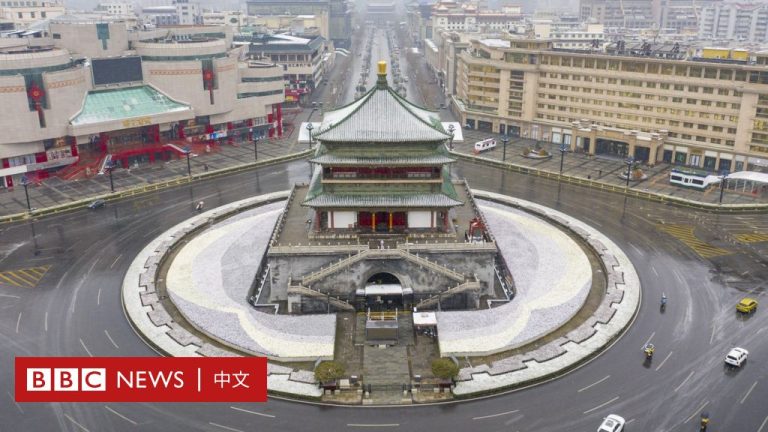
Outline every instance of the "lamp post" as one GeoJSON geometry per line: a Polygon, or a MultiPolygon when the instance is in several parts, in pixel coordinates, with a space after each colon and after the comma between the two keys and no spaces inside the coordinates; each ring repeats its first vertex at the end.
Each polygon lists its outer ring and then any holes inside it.
{"type": "Polygon", "coordinates": [[[507,146],[510,140],[509,136],[505,135],[502,139],[503,147],[503,159],[501,160],[505,161],[506,160],[507,146]]]}
{"type": "Polygon", "coordinates": [[[312,147],[313,142],[312,131],[314,127],[313,126],[311,122],[308,122],[306,129],[308,130],[309,136],[309,149],[313,148],[312,147]]]}
{"type": "Polygon", "coordinates": [[[115,193],[113,179],[113,175],[112,173],[115,166],[113,161],[110,160],[110,161],[106,167],[107,170],[109,175],[110,185],[111,192],[115,193]]]}
{"type": "Polygon", "coordinates": [[[631,175],[631,170],[632,166],[634,163],[634,158],[630,156],[624,161],[627,165],[626,180],[626,187],[629,188],[629,184],[631,175]]]}
{"type": "Polygon", "coordinates": [[[564,144],[561,144],[559,149],[561,153],[560,170],[560,172],[561,176],[563,172],[564,160],[564,156],[566,152],[567,154],[568,149],[567,145],[563,143],[564,144]]]}
{"type": "Polygon", "coordinates": [[[447,131],[448,131],[450,135],[449,148],[450,151],[453,151],[453,142],[455,130],[455,128],[453,124],[449,124],[447,131]]]}
{"type": "Polygon", "coordinates": [[[723,197],[724,195],[724,191],[726,183],[728,180],[728,175],[724,173],[721,177],[720,188],[719,200],[719,204],[722,204],[723,197]]]}
{"type": "Polygon", "coordinates": [[[30,184],[29,180],[26,176],[22,176],[21,179],[21,183],[24,187],[26,200],[28,210],[31,214],[31,207],[28,192],[28,185],[30,184]]]}
{"type": "Polygon", "coordinates": [[[189,147],[187,146],[186,145],[183,149],[184,152],[186,156],[188,172],[188,177],[192,178],[191,177],[191,173],[190,156],[191,151],[189,147]]]}

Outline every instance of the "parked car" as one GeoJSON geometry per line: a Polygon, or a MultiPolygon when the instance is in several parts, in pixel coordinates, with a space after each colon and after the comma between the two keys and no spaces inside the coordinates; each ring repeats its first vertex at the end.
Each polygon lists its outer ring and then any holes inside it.
{"type": "Polygon", "coordinates": [[[742,348],[738,347],[734,348],[726,355],[725,360],[725,364],[735,367],[741,367],[746,360],[748,355],[748,351],[742,348]]]}
{"type": "Polygon", "coordinates": [[[613,414],[609,414],[603,421],[597,431],[598,432],[621,432],[624,430],[625,420],[623,417],[613,414]]]}
{"type": "Polygon", "coordinates": [[[748,297],[742,299],[737,303],[736,308],[737,312],[747,313],[751,313],[756,311],[758,304],[756,300],[748,297]]]}
{"type": "Polygon", "coordinates": [[[97,209],[105,206],[106,205],[106,201],[102,199],[98,199],[89,203],[87,207],[90,209],[97,209]]]}

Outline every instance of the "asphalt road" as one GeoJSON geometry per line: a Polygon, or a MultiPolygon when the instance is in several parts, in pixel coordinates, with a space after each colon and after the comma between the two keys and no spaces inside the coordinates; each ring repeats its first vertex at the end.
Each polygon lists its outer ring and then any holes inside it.
{"type": "MultiPolygon", "coordinates": [[[[513,195],[556,208],[594,225],[621,246],[633,261],[642,279],[644,300],[635,324],[612,348],[586,366],[552,382],[518,392],[477,401],[438,406],[398,408],[354,408],[322,407],[271,399],[267,404],[118,404],[14,404],[13,399],[13,357],[19,355],[48,356],[146,356],[155,354],[130,329],[120,308],[119,284],[133,257],[155,235],[193,214],[193,203],[204,199],[208,208],[261,193],[287,189],[292,183],[307,181],[307,162],[294,162],[163,191],[147,197],[118,202],[96,211],[80,211],[31,222],[0,227],[0,272],[52,265],[34,287],[0,286],[0,430],[71,431],[279,430],[284,431],[365,429],[373,427],[403,430],[456,430],[555,431],[594,430],[604,415],[615,412],[631,420],[630,430],[655,431],[694,430],[702,406],[713,416],[710,431],[768,431],[766,401],[768,397],[768,347],[764,332],[768,319],[764,311],[743,319],[734,313],[734,303],[748,290],[763,299],[766,279],[765,256],[744,245],[728,245],[729,255],[704,260],[677,238],[658,230],[659,221],[687,222],[705,237],[720,232],[709,218],[659,205],[465,163],[458,164],[454,173],[468,178],[472,187],[513,195]],[[723,368],[723,356],[735,344],[750,349],[750,359],[742,370],[728,371],[723,368]],[[644,364],[641,347],[650,339],[658,348],[652,364],[644,364]],[[670,299],[664,314],[657,307],[662,290],[670,299]],[[716,268],[738,269],[718,272],[716,268]]],[[[720,216],[719,223],[731,229],[736,225],[758,223],[764,215],[720,216]]]]}

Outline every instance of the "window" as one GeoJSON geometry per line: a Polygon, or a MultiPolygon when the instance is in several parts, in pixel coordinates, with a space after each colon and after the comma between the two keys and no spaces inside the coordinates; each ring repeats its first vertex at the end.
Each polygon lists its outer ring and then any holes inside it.
{"type": "Polygon", "coordinates": [[[736,103],[732,103],[731,106],[732,109],[738,109],[736,110],[740,109],[740,104],[736,103]]]}
{"type": "Polygon", "coordinates": [[[23,14],[22,12],[18,12],[17,14],[19,19],[22,19],[23,18],[23,14]]]}
{"type": "Polygon", "coordinates": [[[704,78],[711,79],[716,79],[718,74],[717,69],[711,68],[705,68],[704,71],[704,78]]]}
{"type": "Polygon", "coordinates": [[[691,92],[698,92],[698,86],[690,86],[689,84],[688,89],[688,91],[691,92]]]}
{"type": "Polygon", "coordinates": [[[41,18],[47,18],[47,14],[46,11],[41,11],[41,18]]]}
{"type": "Polygon", "coordinates": [[[684,122],[683,125],[683,127],[688,128],[693,128],[693,123],[688,122],[684,122]]]}
{"type": "Polygon", "coordinates": [[[646,82],[646,87],[649,88],[656,88],[656,83],[652,82],[646,82]]]}
{"type": "Polygon", "coordinates": [[[684,91],[684,86],[681,84],[675,84],[674,86],[674,90],[679,91],[684,91]]]}
{"type": "Polygon", "coordinates": [[[714,132],[722,133],[723,131],[723,127],[717,126],[713,126],[712,129],[713,133],[714,132]]]}
{"type": "Polygon", "coordinates": [[[701,103],[702,106],[711,106],[712,102],[707,100],[702,100],[701,103]]]}
{"type": "Polygon", "coordinates": [[[673,103],[682,103],[683,99],[682,97],[673,97],[672,100],[673,103]]]}
{"type": "Polygon", "coordinates": [[[670,120],[669,122],[669,126],[674,127],[678,127],[680,124],[680,122],[676,120],[670,120]]]}
{"type": "Polygon", "coordinates": [[[697,103],[697,99],[687,98],[686,101],[687,104],[690,104],[695,105],[697,103]]]}
{"type": "Polygon", "coordinates": [[[668,83],[660,83],[659,86],[660,89],[668,89],[670,88],[670,84],[668,83]]]}
{"type": "Polygon", "coordinates": [[[728,103],[724,102],[717,101],[716,103],[716,107],[722,108],[726,108],[728,103]]]}
{"type": "Polygon", "coordinates": [[[714,89],[710,87],[703,87],[702,91],[706,94],[713,94],[714,89]]]}
{"type": "Polygon", "coordinates": [[[704,124],[698,124],[697,129],[702,130],[708,130],[708,125],[704,124]]]}
{"type": "Polygon", "coordinates": [[[727,131],[728,134],[736,134],[736,128],[728,128],[727,131]]]}

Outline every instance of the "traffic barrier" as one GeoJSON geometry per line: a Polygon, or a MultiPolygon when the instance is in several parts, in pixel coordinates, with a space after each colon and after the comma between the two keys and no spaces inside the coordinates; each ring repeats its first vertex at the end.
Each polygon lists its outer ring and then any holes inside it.
{"type": "Polygon", "coordinates": [[[94,200],[102,199],[108,202],[113,202],[122,199],[136,196],[159,190],[190,183],[196,180],[201,180],[213,178],[249,170],[254,168],[276,164],[304,158],[312,154],[313,148],[303,151],[260,161],[256,161],[211,171],[195,174],[190,177],[185,176],[147,185],[138,186],[122,191],[92,196],[68,203],[27,212],[13,214],[0,217],[0,224],[22,221],[30,218],[56,214],[81,208],[86,206],[94,200]]]}
{"type": "Polygon", "coordinates": [[[452,155],[465,160],[492,166],[514,172],[546,178],[605,191],[643,199],[654,202],[713,212],[745,213],[754,212],[763,212],[768,211],[768,204],[757,203],[753,204],[724,204],[706,203],[662,194],[648,191],[642,191],[597,181],[524,166],[473,155],[465,154],[452,151],[452,155]]]}

